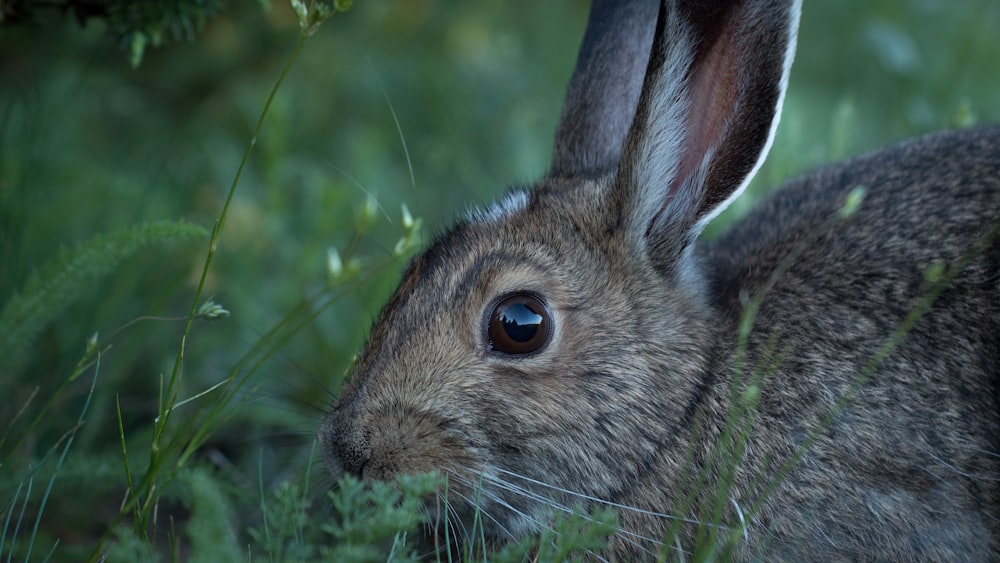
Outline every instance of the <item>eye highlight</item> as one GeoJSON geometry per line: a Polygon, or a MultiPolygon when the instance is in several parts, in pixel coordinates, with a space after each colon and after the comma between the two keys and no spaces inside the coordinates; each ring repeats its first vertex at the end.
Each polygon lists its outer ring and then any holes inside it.
{"type": "Polygon", "coordinates": [[[509,355],[528,355],[541,350],[549,341],[551,334],[551,313],[545,304],[537,297],[528,293],[516,293],[501,298],[493,307],[487,320],[487,338],[491,351],[509,355]]]}

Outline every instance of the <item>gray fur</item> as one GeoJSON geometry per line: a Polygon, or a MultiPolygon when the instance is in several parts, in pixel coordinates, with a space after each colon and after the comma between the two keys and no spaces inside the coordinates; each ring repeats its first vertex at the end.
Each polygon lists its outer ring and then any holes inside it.
{"type": "MultiPolygon", "coordinates": [[[[477,495],[489,541],[498,543],[542,528],[560,507],[615,502],[622,527],[606,557],[632,560],[692,547],[697,526],[682,523],[677,547],[657,545],[677,518],[705,518],[704,513],[675,513],[703,467],[708,477],[693,492],[695,502],[711,502],[728,464],[714,457],[733,407],[751,378],[759,375],[759,404],[727,500],[722,525],[746,529],[737,554],[746,559],[831,560],[992,560],[1000,553],[1000,127],[939,133],[816,171],[792,181],[713,244],[696,240],[703,218],[715,214],[757,168],[775,127],[794,38],[797,2],[748,0],[743,2],[676,2],[662,8],[641,98],[618,106],[616,120],[637,115],[626,139],[612,126],[609,142],[623,143],[618,167],[595,166],[591,154],[559,156],[562,147],[593,147],[595,128],[561,127],[552,174],[532,188],[524,205],[508,205],[453,228],[413,262],[380,316],[339,401],[319,431],[324,457],[335,475],[348,471],[369,480],[388,480],[404,472],[439,470],[448,476],[454,513],[471,522],[477,495]],[[499,295],[525,290],[542,296],[552,312],[553,340],[537,355],[511,358],[490,353],[483,329],[489,306],[499,295]],[[880,349],[936,286],[925,274],[939,265],[963,267],[773,491],[767,485],[786,461],[797,455],[880,349]],[[739,67],[739,80],[700,82],[735,84],[734,90],[715,93],[728,117],[702,127],[698,75],[705,60],[739,67]],[[740,320],[748,303],[759,303],[743,356],[739,342],[740,320]],[[867,194],[854,216],[838,218],[845,196],[860,185],[867,194]],[[694,65],[679,77],[669,52],[694,65]],[[662,107],[672,100],[678,116],[664,123],[662,107]],[[739,49],[711,50],[729,41],[739,49]],[[684,41],[681,28],[699,39],[684,41]]],[[[582,107],[572,86],[563,119],[582,107]]],[[[575,75],[573,83],[599,86],[603,81],[575,75]]],[[[617,40],[634,46],[632,35],[620,33],[617,40]]],[[[577,73],[602,72],[578,63],[577,73]]]]}
{"type": "Polygon", "coordinates": [[[632,121],[642,85],[643,74],[649,55],[657,9],[657,4],[648,0],[593,0],[585,37],[582,43],[575,70],[567,89],[566,100],[558,126],[550,171],[551,176],[604,173],[616,168],[621,155],[621,148],[632,121]]]}

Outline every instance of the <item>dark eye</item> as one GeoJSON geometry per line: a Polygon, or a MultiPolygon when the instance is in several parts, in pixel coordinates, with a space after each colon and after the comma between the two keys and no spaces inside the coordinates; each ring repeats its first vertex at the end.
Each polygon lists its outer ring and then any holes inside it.
{"type": "Polygon", "coordinates": [[[550,338],[550,312],[540,299],[530,294],[519,293],[504,297],[495,305],[488,319],[487,334],[491,350],[511,355],[521,355],[530,354],[543,348],[550,338]]]}

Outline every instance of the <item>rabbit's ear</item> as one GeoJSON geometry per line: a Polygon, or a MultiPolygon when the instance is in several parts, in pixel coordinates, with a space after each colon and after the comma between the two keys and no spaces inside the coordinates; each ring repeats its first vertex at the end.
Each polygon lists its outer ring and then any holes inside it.
{"type": "Polygon", "coordinates": [[[634,117],[649,57],[657,13],[657,0],[593,0],[585,32],[574,71],[568,86],[562,114],[557,129],[549,176],[594,176],[613,171],[619,162],[625,140],[634,117]]]}
{"type": "Polygon", "coordinates": [[[661,4],[648,68],[634,122],[627,138],[614,189],[615,200],[638,244],[646,246],[656,259],[672,262],[691,243],[705,225],[742,191],[762,162],[770,146],[778,121],[793,55],[802,0],[674,0],[661,4]]]}

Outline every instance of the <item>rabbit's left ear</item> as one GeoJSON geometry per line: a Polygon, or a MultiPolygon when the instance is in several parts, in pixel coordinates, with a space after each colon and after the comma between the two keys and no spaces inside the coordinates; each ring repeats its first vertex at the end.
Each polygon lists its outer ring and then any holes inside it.
{"type": "Polygon", "coordinates": [[[762,162],[770,146],[778,121],[794,50],[801,0],[674,0],[661,4],[649,63],[635,119],[628,135],[616,179],[614,196],[636,243],[647,247],[657,260],[675,261],[708,222],[742,191],[762,162]]]}
{"type": "Polygon", "coordinates": [[[556,133],[549,177],[600,176],[614,171],[620,161],[623,145],[634,117],[648,62],[658,8],[658,0],[592,0],[586,31],[582,40],[575,68],[567,89],[563,110],[556,133]]]}

